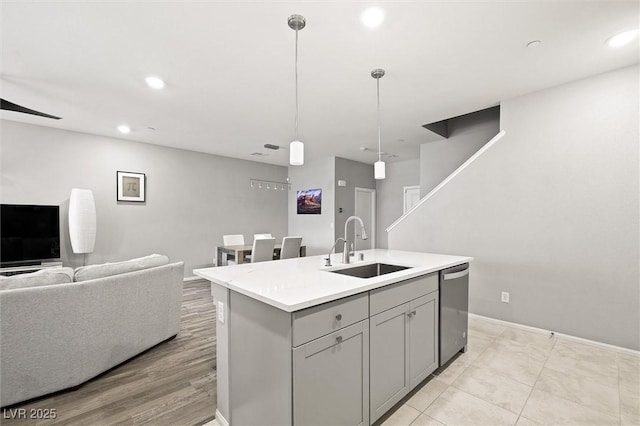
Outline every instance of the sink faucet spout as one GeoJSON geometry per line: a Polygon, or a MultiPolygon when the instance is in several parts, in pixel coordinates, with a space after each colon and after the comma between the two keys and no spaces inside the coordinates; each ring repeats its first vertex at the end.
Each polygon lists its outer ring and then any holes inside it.
{"type": "Polygon", "coordinates": [[[344,231],[344,235],[343,242],[344,240],[343,255],[343,264],[349,264],[350,262],[349,253],[347,241],[347,232],[348,224],[352,221],[356,221],[360,224],[362,231],[361,237],[363,241],[369,238],[368,237],[364,226],[364,222],[362,220],[359,216],[350,216],[345,222],[344,231]]]}
{"type": "Polygon", "coordinates": [[[331,253],[332,253],[339,242],[340,240],[345,241],[344,238],[340,237],[339,237],[331,248],[327,257],[325,260],[326,262],[325,266],[332,266],[331,263],[331,257],[330,259],[331,253]]]}

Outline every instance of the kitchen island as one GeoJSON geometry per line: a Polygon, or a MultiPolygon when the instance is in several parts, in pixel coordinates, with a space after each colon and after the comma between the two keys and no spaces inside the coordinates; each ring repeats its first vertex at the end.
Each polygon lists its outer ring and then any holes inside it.
{"type": "Polygon", "coordinates": [[[218,409],[215,415],[219,423],[237,426],[254,424],[267,425],[304,425],[308,424],[369,425],[379,418],[438,367],[438,303],[439,271],[471,262],[469,257],[375,249],[363,251],[364,260],[342,265],[341,254],[331,256],[332,266],[324,266],[327,255],[195,270],[194,274],[210,281],[217,312],[218,409]],[[392,265],[391,272],[366,278],[334,272],[378,263],[392,265]]]}

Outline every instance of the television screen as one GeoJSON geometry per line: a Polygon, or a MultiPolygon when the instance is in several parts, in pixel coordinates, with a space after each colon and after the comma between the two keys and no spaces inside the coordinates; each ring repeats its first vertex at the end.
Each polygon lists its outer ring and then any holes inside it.
{"type": "Polygon", "coordinates": [[[297,191],[297,214],[321,214],[322,189],[310,189],[306,190],[297,191]]]}
{"type": "Polygon", "coordinates": [[[39,260],[56,259],[60,257],[60,235],[59,206],[14,205],[2,204],[0,208],[0,263],[22,262],[39,260]]]}

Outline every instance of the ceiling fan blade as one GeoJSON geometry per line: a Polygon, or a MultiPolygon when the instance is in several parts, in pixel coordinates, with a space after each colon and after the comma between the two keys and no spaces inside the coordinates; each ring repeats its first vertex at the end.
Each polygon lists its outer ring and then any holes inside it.
{"type": "Polygon", "coordinates": [[[62,118],[60,117],[54,116],[27,108],[8,101],[4,99],[0,99],[0,109],[5,110],[13,111],[22,113],[34,115],[43,117],[58,120],[62,118]]]}

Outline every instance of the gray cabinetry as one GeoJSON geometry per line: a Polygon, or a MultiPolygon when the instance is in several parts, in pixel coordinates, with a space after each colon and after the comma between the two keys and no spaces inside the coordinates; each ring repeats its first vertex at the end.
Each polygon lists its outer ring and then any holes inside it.
{"type": "Polygon", "coordinates": [[[219,406],[216,415],[225,423],[235,426],[253,425],[280,426],[326,425],[368,426],[377,420],[438,367],[438,273],[393,283],[380,288],[290,313],[231,290],[213,285],[217,301],[228,307],[227,314],[218,318],[218,353],[221,365],[228,365],[227,372],[221,371],[218,384],[219,406]]]}
{"type": "Polygon", "coordinates": [[[431,293],[410,302],[410,311],[408,315],[409,331],[409,377],[410,387],[413,388],[421,382],[438,367],[438,292],[431,293]]]}
{"type": "Polygon", "coordinates": [[[369,329],[369,321],[365,320],[293,349],[293,422],[295,426],[310,425],[369,425],[369,329]]]}
{"type": "Polygon", "coordinates": [[[356,295],[302,310],[293,313],[293,346],[298,346],[312,340],[368,318],[369,314],[367,293],[362,293],[356,295]]]}
{"type": "Polygon", "coordinates": [[[371,424],[398,402],[412,389],[438,367],[438,281],[437,274],[432,274],[425,277],[420,277],[372,291],[370,295],[371,312],[376,314],[370,317],[370,418],[371,424]]]}
{"type": "Polygon", "coordinates": [[[408,320],[409,304],[404,304],[373,316],[370,319],[370,419],[372,423],[397,403],[409,390],[408,364],[409,360],[407,342],[409,338],[408,320]]]}

